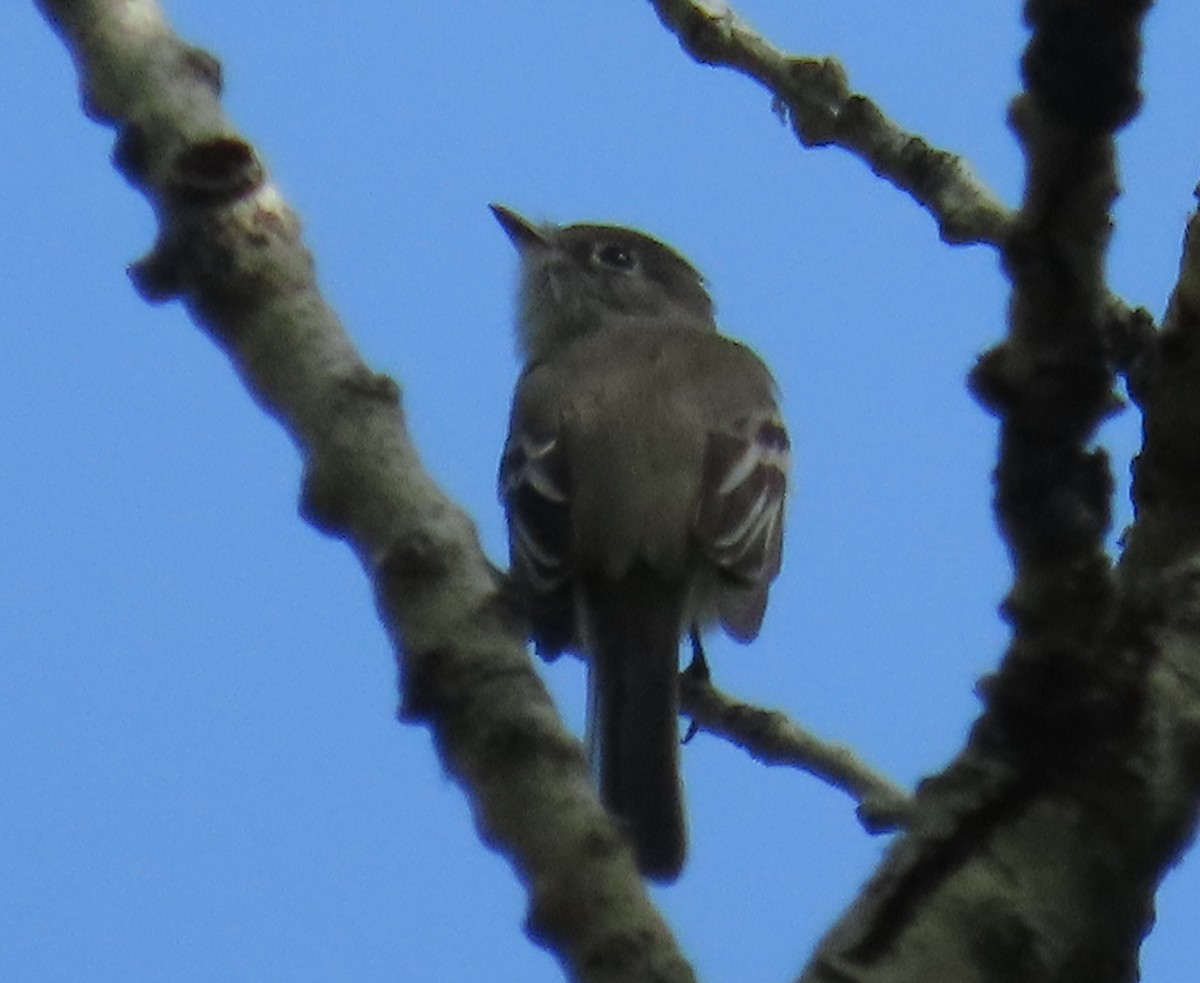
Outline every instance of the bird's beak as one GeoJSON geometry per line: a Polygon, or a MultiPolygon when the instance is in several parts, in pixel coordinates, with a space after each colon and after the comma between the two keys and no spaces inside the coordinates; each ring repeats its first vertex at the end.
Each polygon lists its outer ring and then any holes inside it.
{"type": "Polygon", "coordinates": [[[532,247],[545,247],[547,243],[546,235],[540,228],[509,208],[492,202],[489,207],[493,214],[517,249],[523,253],[532,247]]]}

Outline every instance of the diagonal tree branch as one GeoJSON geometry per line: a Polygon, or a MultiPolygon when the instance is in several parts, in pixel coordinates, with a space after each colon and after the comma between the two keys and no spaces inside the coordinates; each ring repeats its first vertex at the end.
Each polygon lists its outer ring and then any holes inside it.
{"type": "Polygon", "coordinates": [[[675,34],[684,50],[699,63],[728,67],[758,81],[773,95],[775,108],[784,115],[804,147],[837,145],[861,158],[878,175],[912,196],[936,220],[942,240],[954,244],[986,243],[1001,245],[1011,229],[1013,215],[971,171],[961,156],[934,147],[918,135],[902,130],[868,97],[851,89],[845,68],[835,59],[789,55],[752,30],[727,3],[696,0],[649,0],[663,24],[675,34]]]}
{"type": "Polygon", "coordinates": [[[254,399],[286,429],[304,457],[304,516],[316,527],[349,543],[370,578],[401,672],[404,719],[428,725],[447,773],[468,793],[482,840],[509,858],[529,890],[529,932],[555,953],[571,978],[591,981],[692,980],[693,974],[647,896],[628,849],[593,793],[578,742],[565,730],[524,649],[525,628],[504,597],[501,579],[483,557],[471,521],[441,493],[424,471],[405,428],[398,386],[367,368],[317,289],[295,217],[268,179],[254,149],[233,129],[219,107],[220,69],[214,58],[177,40],[154,0],[41,0],[40,7],[74,56],[85,110],[92,118],[117,129],[116,165],[156,210],[160,230],[153,252],[132,270],[137,287],[151,300],[181,299],[199,326],[226,352],[254,399]]]}
{"type": "Polygon", "coordinates": [[[701,730],[729,741],[763,764],[794,767],[803,770],[847,794],[858,803],[857,813],[865,829],[872,833],[888,832],[904,825],[912,809],[911,799],[904,791],[861,761],[849,748],[825,741],[793,722],[784,713],[764,709],[736,700],[712,685],[705,672],[696,670],[697,662],[680,675],[681,709],[692,721],[688,737],[701,730]]]}

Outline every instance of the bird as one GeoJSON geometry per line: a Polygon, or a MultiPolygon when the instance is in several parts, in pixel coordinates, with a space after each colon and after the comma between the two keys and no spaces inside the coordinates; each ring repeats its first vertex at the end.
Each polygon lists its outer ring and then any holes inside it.
{"type": "Polygon", "coordinates": [[[586,746],[601,800],[629,840],[641,875],[666,884],[679,876],[688,850],[679,766],[679,642],[717,625],[739,643],[751,642],[760,631],[771,583],[780,571],[790,448],[775,382],[766,365],[749,347],[720,333],[705,280],[689,261],[665,243],[630,227],[596,224],[539,224],[498,203],[492,212],[520,255],[515,334],[521,365],[497,480],[507,523],[511,583],[527,612],[535,649],[546,660],[571,650],[587,658],[589,669],[586,746]]]}

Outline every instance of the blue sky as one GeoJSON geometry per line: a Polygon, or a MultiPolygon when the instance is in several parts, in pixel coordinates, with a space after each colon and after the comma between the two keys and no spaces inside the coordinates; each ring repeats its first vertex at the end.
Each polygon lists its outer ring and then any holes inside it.
{"type": "MultiPolygon", "coordinates": [[[[281,430],[252,404],[221,353],[171,304],[151,309],[135,296],[123,271],[154,239],[150,210],[108,165],[112,134],[80,115],[70,59],[28,2],[0,5],[4,290],[0,292],[0,417],[7,440],[0,466],[0,693],[0,975],[12,980],[425,980],[562,978],[555,963],[521,934],[524,897],[503,860],[478,845],[462,794],[441,774],[425,731],[395,723],[395,670],[361,573],[345,546],[320,536],[296,518],[298,459],[281,430]]],[[[971,687],[1001,656],[1007,635],[995,612],[1009,574],[988,507],[996,430],[963,386],[972,359],[1003,332],[1007,289],[993,251],[943,247],[927,215],[841,151],[802,151],[752,82],[689,62],[642,1],[314,5],[216,0],[166,7],[176,30],[224,61],[227,107],[303,220],[322,286],[373,367],[398,377],[424,461],[443,487],[470,511],[492,556],[504,554],[494,477],[515,370],[510,328],[515,255],[485,206],[495,199],[537,218],[635,224],[673,243],[709,276],[724,330],[752,344],[776,370],[797,454],[785,562],[762,637],[748,650],[719,640],[709,650],[719,684],[744,698],[783,709],[909,786],[953,756],[979,707],[971,687]]],[[[788,979],[868,874],[885,846],[857,828],[849,801],[801,773],[768,769],[704,736],[684,750],[693,852],[682,881],[655,894],[704,980],[788,979]]],[[[853,81],[902,124],[963,155],[1004,200],[1016,202],[1023,167],[1004,118],[1024,37],[1017,4],[756,1],[738,9],[782,48],[841,57],[853,81]]],[[[1162,314],[1200,167],[1193,56],[1200,10],[1164,4],[1149,16],[1145,111],[1121,139],[1124,186],[1110,264],[1113,287],[1129,301],[1162,314]]],[[[1188,978],[1200,871],[1187,859],[1168,881],[1144,963],[1147,979],[1188,978]]],[[[570,721],[580,723],[583,673],[565,660],[545,672],[570,721]]],[[[1104,433],[1123,483],[1138,427],[1128,412],[1104,433]]]]}

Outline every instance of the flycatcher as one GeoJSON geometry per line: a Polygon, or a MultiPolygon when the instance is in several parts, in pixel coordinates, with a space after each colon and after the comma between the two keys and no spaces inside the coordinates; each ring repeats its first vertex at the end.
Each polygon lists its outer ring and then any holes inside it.
{"type": "Polygon", "coordinates": [[[521,257],[516,343],[523,362],[500,467],[499,490],[507,515],[513,583],[527,603],[538,653],[550,659],[567,649],[584,653],[590,661],[587,741],[602,800],[629,837],[642,873],[663,882],[677,878],[687,849],[678,760],[678,650],[681,636],[718,623],[738,642],[749,642],[760,630],[771,582],[780,568],[789,443],[769,370],[750,349],[719,334],[702,276],[671,247],[632,229],[585,224],[564,227],[534,224],[501,205],[490,206],[521,257]]]}

